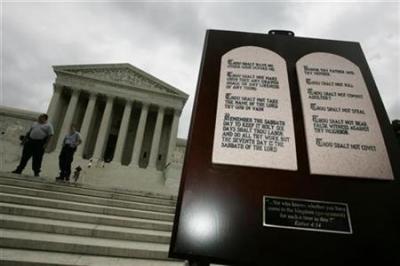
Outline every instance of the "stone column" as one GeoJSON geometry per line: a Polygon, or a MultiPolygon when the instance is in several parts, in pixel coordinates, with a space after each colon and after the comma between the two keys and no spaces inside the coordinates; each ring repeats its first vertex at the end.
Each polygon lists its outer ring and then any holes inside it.
{"type": "MultiPolygon", "coordinates": [[[[55,131],[57,130],[57,128],[59,117],[57,116],[59,113],[59,109],[61,108],[62,86],[59,85],[54,83],[53,83],[53,88],[54,90],[53,95],[49,104],[47,112],[48,116],[48,120],[49,122],[53,127],[55,131]]],[[[57,143],[57,137],[58,132],[54,132],[55,133],[53,137],[50,141],[46,149],[46,152],[50,152],[50,151],[54,150],[55,147],[54,147],[57,143]]]]}
{"type": "Polygon", "coordinates": [[[122,158],[124,150],[126,138],[128,131],[129,123],[131,114],[132,106],[132,101],[128,100],[124,108],[124,112],[122,118],[117,140],[114,158],[113,162],[117,163],[121,163],[122,158]]]}
{"type": "Polygon", "coordinates": [[[78,147],[77,153],[79,156],[83,156],[83,155],[85,148],[86,143],[87,145],[87,140],[90,127],[94,113],[97,96],[96,94],[90,94],[89,99],[87,106],[82,123],[82,125],[80,131],[82,142],[78,147]]]}
{"type": "Polygon", "coordinates": [[[165,107],[160,106],[158,111],[156,123],[153,136],[149,161],[149,163],[148,167],[151,168],[155,169],[157,164],[160,140],[162,129],[163,122],[165,109],[163,108],[165,107]]]}
{"type": "Polygon", "coordinates": [[[62,144],[65,136],[69,131],[74,115],[76,108],[77,110],[77,105],[80,93],[80,90],[74,89],[73,90],[64,118],[59,134],[58,140],[56,145],[56,149],[60,149],[62,148],[62,144]]]}
{"type": "Polygon", "coordinates": [[[61,95],[62,93],[62,86],[55,84],[53,84],[54,92],[48,107],[47,114],[48,114],[50,123],[55,127],[54,121],[56,121],[56,117],[55,117],[57,113],[57,109],[59,108],[61,95]]]}
{"type": "Polygon", "coordinates": [[[174,110],[173,119],[169,138],[167,154],[165,163],[167,164],[171,163],[171,157],[174,151],[176,146],[177,134],[179,122],[180,115],[181,111],[179,110],[174,110]]]}
{"type": "Polygon", "coordinates": [[[137,131],[135,139],[133,148],[131,161],[130,166],[139,167],[139,159],[142,145],[144,137],[146,122],[148,113],[149,105],[148,103],[143,103],[140,116],[139,121],[137,128],[137,131]]]}
{"type": "Polygon", "coordinates": [[[93,155],[94,160],[95,159],[100,159],[102,158],[107,139],[107,134],[109,130],[111,121],[112,110],[113,108],[114,97],[112,97],[108,96],[107,101],[101,122],[100,127],[96,141],[95,148],[93,155]]]}

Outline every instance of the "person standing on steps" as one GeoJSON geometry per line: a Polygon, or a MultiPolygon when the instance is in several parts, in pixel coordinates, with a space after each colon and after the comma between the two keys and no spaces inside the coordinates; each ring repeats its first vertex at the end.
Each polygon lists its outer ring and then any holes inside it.
{"type": "Polygon", "coordinates": [[[29,159],[32,157],[32,168],[35,176],[39,176],[41,170],[41,166],[44,153],[47,146],[49,142],[54,134],[54,130],[52,125],[48,121],[48,115],[43,113],[44,114],[39,115],[37,122],[34,122],[32,126],[24,138],[22,143],[23,147],[22,156],[19,164],[15,170],[11,173],[21,174],[25,167],[29,159]]]}
{"type": "Polygon", "coordinates": [[[69,180],[71,173],[71,166],[73,159],[74,154],[77,148],[77,146],[81,144],[81,137],[74,124],[72,124],[69,132],[65,137],[63,142],[63,146],[59,156],[59,164],[60,174],[57,178],[56,176],[56,181],[69,181],[69,180]]]}

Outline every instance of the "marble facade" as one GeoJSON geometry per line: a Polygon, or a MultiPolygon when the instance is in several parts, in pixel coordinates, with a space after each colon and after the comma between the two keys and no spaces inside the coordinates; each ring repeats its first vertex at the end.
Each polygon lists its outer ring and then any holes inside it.
{"type": "MultiPolygon", "coordinates": [[[[55,134],[48,148],[42,167],[42,175],[52,180],[58,173],[58,155],[61,149],[63,139],[71,124],[75,124],[81,133],[83,140],[74,157],[73,167],[80,165],[83,169],[80,184],[94,184],[105,187],[139,189],[143,191],[176,194],[178,190],[186,144],[186,140],[177,138],[180,114],[187,100],[188,95],[129,64],[102,64],[100,65],[85,65],[53,66],[56,77],[53,87],[54,92],[48,107],[49,118],[55,129],[55,134]]],[[[1,135],[0,144],[4,149],[1,155],[1,171],[12,171],[20,160],[21,150],[18,137],[25,134],[39,113],[35,112],[0,106],[1,135]]],[[[24,173],[29,175],[31,171],[29,163],[24,173]]]]}
{"type": "Polygon", "coordinates": [[[162,171],[171,160],[172,153],[175,147],[180,114],[188,97],[188,95],[129,64],[108,64],[104,65],[87,65],[57,66],[53,67],[57,77],[53,85],[54,91],[48,110],[48,114],[51,122],[54,126],[56,134],[50,146],[50,152],[61,148],[63,139],[72,123],[80,129],[83,141],[77,152],[77,156],[95,161],[103,161],[132,167],[150,169],[162,171]]]}

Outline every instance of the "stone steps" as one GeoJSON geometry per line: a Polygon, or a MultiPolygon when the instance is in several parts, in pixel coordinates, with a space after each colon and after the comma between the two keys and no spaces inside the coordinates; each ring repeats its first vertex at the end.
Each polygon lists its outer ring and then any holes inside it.
{"type": "Polygon", "coordinates": [[[0,172],[0,257],[1,265],[150,265],[184,265],[183,261],[174,261],[168,258],[168,252],[174,214],[175,198],[171,196],[144,192],[98,188],[91,186],[78,186],[48,181],[44,178],[36,179],[32,177],[16,176],[0,172]]]}
{"type": "Polygon", "coordinates": [[[72,210],[85,212],[92,213],[105,214],[119,216],[149,219],[157,220],[168,221],[172,222],[174,217],[172,214],[167,214],[163,213],[146,211],[123,208],[112,207],[104,206],[96,204],[80,203],[71,202],[66,200],[46,199],[46,198],[18,195],[7,193],[0,193],[0,202],[22,204],[41,207],[45,207],[59,209],[72,210]]]}
{"type": "Polygon", "coordinates": [[[175,208],[176,202],[175,197],[146,192],[142,192],[123,190],[114,188],[109,190],[96,188],[92,186],[86,185],[66,183],[56,182],[50,182],[45,178],[36,178],[29,176],[24,176],[1,172],[0,173],[1,177],[0,180],[0,184],[29,188],[44,189],[48,191],[71,193],[77,195],[92,196],[107,199],[112,199],[125,201],[129,201],[137,203],[144,203],[168,206],[175,208]]]}
{"type": "Polygon", "coordinates": [[[112,239],[129,240],[141,242],[152,242],[156,243],[169,244],[171,234],[168,232],[143,229],[100,225],[79,222],[63,221],[51,219],[37,218],[33,217],[2,214],[0,222],[0,228],[9,229],[33,231],[39,232],[71,235],[91,237],[107,238],[112,239]]]}
{"type": "Polygon", "coordinates": [[[25,205],[4,203],[0,202],[0,213],[35,217],[39,217],[58,220],[74,221],[81,222],[115,226],[136,228],[165,231],[172,231],[172,223],[160,221],[156,221],[145,219],[107,215],[87,213],[79,211],[60,210],[51,208],[40,207],[25,205]]]}
{"type": "Polygon", "coordinates": [[[164,244],[141,242],[109,239],[66,235],[47,233],[26,231],[7,229],[0,229],[0,247],[29,249],[79,254],[92,255],[102,255],[120,257],[150,259],[159,259],[168,260],[168,245],[164,244]]]}
{"type": "MultiPolygon", "coordinates": [[[[32,196],[51,199],[62,200],[66,200],[76,202],[92,204],[98,204],[111,207],[127,208],[132,209],[165,213],[170,214],[174,214],[175,210],[174,207],[144,203],[138,203],[124,200],[110,199],[100,197],[92,196],[88,196],[63,192],[58,192],[48,191],[48,189],[39,188],[35,189],[25,187],[21,187],[13,185],[0,185],[0,192],[1,192],[19,195],[32,196]]],[[[1,178],[0,181],[1,184],[1,178]]]]}
{"type": "Polygon", "coordinates": [[[2,264],[9,266],[73,266],[127,266],[131,266],[135,265],[146,266],[184,266],[183,262],[159,260],[150,260],[127,258],[120,258],[105,256],[84,255],[78,254],[71,254],[59,252],[37,251],[22,249],[17,249],[1,248],[0,252],[2,256],[2,264]]]}

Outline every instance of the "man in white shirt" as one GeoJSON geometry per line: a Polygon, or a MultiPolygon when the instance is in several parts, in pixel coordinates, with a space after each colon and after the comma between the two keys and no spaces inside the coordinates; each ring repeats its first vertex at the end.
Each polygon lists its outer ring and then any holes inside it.
{"type": "Polygon", "coordinates": [[[52,126],[48,121],[48,117],[47,114],[41,114],[38,118],[37,122],[34,122],[32,126],[26,135],[23,141],[24,146],[20,163],[17,167],[12,173],[21,174],[27,163],[32,156],[32,167],[35,176],[39,176],[41,170],[41,166],[44,152],[51,138],[54,134],[54,130],[52,126]]]}
{"type": "Polygon", "coordinates": [[[73,160],[73,156],[77,148],[77,146],[81,144],[81,138],[80,134],[76,129],[75,125],[71,125],[69,133],[65,136],[63,143],[63,146],[59,156],[59,165],[60,173],[59,177],[56,177],[56,180],[70,181],[69,180],[71,172],[71,165],[73,160]]]}

